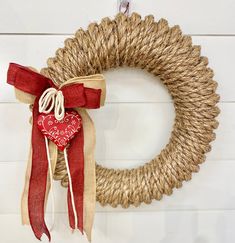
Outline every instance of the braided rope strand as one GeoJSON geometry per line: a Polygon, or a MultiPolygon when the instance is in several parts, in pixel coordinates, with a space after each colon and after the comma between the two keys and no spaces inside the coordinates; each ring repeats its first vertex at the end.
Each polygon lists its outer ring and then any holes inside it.
{"type": "MultiPolygon", "coordinates": [[[[219,125],[215,118],[219,113],[219,109],[216,105],[220,99],[216,92],[217,84],[213,79],[213,71],[208,66],[208,59],[200,55],[200,46],[193,46],[191,37],[182,35],[179,26],[169,27],[167,21],[162,18],[156,23],[153,16],[148,16],[143,19],[135,13],[128,17],[121,13],[113,19],[105,18],[99,23],[91,23],[86,31],[79,29],[76,33],[74,38],[67,38],[64,48],[58,49],[54,58],[48,58],[48,67],[41,70],[41,73],[60,84],[73,77],[101,73],[108,69],[123,66],[129,66],[144,69],[161,79],[171,95],[174,102],[176,117],[170,141],[160,154],[144,165],[137,168],[130,169],[116,170],[96,165],[97,186],[96,190],[97,200],[103,205],[109,204],[113,207],[120,205],[125,208],[131,205],[138,206],[143,202],[149,204],[153,199],[160,200],[164,194],[169,195],[173,192],[173,188],[178,188],[182,186],[182,182],[190,180],[193,172],[198,172],[200,163],[205,162],[205,154],[211,150],[210,142],[216,138],[213,131],[219,125]]],[[[59,153],[54,179],[60,180],[63,186],[68,186],[68,179],[63,154],[59,153]]]]}

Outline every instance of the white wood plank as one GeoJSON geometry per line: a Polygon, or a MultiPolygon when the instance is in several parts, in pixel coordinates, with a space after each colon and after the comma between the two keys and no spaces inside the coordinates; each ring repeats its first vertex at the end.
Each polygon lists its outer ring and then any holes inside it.
{"type": "MultiPolygon", "coordinates": [[[[99,21],[102,17],[113,16],[117,13],[117,1],[104,0],[99,2],[92,0],[81,1],[71,0],[68,2],[60,0],[53,0],[49,1],[43,0],[39,1],[21,0],[16,1],[12,0],[5,1],[1,0],[0,17],[1,26],[0,27],[0,32],[5,33],[72,33],[81,26],[86,27],[88,23],[95,21],[99,21]]],[[[132,11],[138,12],[143,15],[152,14],[159,18],[163,17],[168,19],[171,25],[180,24],[185,32],[192,34],[235,34],[234,12],[235,8],[235,3],[231,0],[220,1],[220,0],[195,1],[191,0],[180,0],[176,1],[166,0],[158,0],[160,1],[150,0],[144,2],[140,0],[132,1],[132,11]]]]}
{"type": "Polygon", "coordinates": [[[0,78],[2,85],[2,89],[0,101],[2,102],[15,101],[14,93],[13,88],[6,84],[7,70],[10,62],[15,62],[23,65],[30,66],[37,68],[38,70],[42,67],[46,65],[46,61],[48,57],[53,56],[57,48],[63,46],[63,42],[65,38],[61,36],[22,36],[14,35],[12,36],[0,36],[0,53],[1,51],[0,63],[1,67],[0,78]]]}
{"type": "MultiPolygon", "coordinates": [[[[230,243],[235,241],[235,206],[235,152],[234,148],[235,128],[235,98],[233,76],[235,48],[235,21],[234,16],[235,0],[209,0],[205,1],[181,0],[176,1],[164,0],[149,0],[144,2],[140,0],[132,0],[132,11],[137,11],[143,15],[152,14],[158,19],[162,17],[169,19],[170,25],[179,24],[185,33],[193,35],[194,44],[202,44],[202,54],[209,57],[211,67],[215,72],[215,78],[219,83],[218,92],[221,96],[221,113],[219,117],[220,125],[217,131],[217,139],[213,144],[213,150],[208,156],[207,162],[201,166],[200,173],[194,174],[192,180],[184,184],[183,188],[175,190],[171,197],[164,196],[161,201],[155,201],[151,204],[125,210],[121,208],[102,207],[97,204],[93,236],[93,242],[101,243],[183,243],[230,243]]],[[[30,227],[22,227],[20,221],[20,199],[23,186],[30,134],[31,129],[28,120],[30,113],[26,105],[16,103],[13,88],[5,84],[8,62],[15,62],[40,68],[46,65],[46,59],[54,54],[57,48],[63,46],[63,40],[80,27],[86,28],[89,23],[107,16],[115,16],[117,9],[117,1],[104,0],[99,2],[92,0],[81,1],[43,0],[39,1],[21,0],[0,0],[0,77],[1,83],[0,106],[0,196],[0,243],[14,243],[20,241],[27,243],[39,242],[33,237],[30,227]]],[[[170,96],[158,79],[140,70],[123,68],[105,72],[107,83],[107,103],[104,108],[90,113],[95,122],[97,133],[96,159],[103,165],[115,168],[129,168],[140,165],[158,153],[168,141],[173,124],[174,112],[170,96]]],[[[68,242],[88,242],[79,232],[71,234],[67,220],[66,190],[56,181],[55,186],[56,205],[55,228],[52,234],[52,242],[63,243],[68,242]]],[[[51,203],[49,199],[47,219],[51,220],[51,203]]]]}
{"type": "MultiPolygon", "coordinates": [[[[145,242],[152,243],[180,243],[184,242],[191,243],[201,242],[210,243],[229,243],[234,242],[235,238],[234,224],[235,222],[235,211],[211,211],[207,212],[194,210],[196,211],[167,212],[143,213],[110,213],[106,214],[102,213],[97,213],[95,217],[95,222],[93,230],[93,242],[100,243],[128,243],[132,242],[139,243],[145,242]]],[[[38,242],[34,237],[30,227],[20,226],[20,216],[8,214],[6,215],[0,215],[0,226],[1,241],[5,243],[15,243],[17,238],[24,242],[29,242],[34,243],[38,242]]],[[[52,242],[63,243],[68,242],[75,243],[79,242],[83,243],[87,242],[85,238],[79,232],[71,233],[68,227],[67,218],[65,214],[56,215],[56,223],[54,231],[52,231],[52,242]]],[[[46,240],[42,242],[48,242],[46,240]]]]}
{"type": "MultiPolygon", "coordinates": [[[[63,46],[63,42],[66,36],[29,36],[17,35],[15,36],[0,36],[0,63],[1,69],[0,76],[0,80],[2,80],[0,102],[16,102],[14,95],[13,88],[9,85],[6,84],[6,75],[9,62],[15,62],[20,63],[23,65],[35,67],[39,69],[46,65],[46,61],[48,57],[53,56],[57,48],[63,46]]],[[[141,70],[130,68],[119,68],[104,73],[107,83],[107,102],[161,102],[172,101],[166,89],[159,80],[159,79],[141,70]]],[[[235,91],[234,93],[235,84],[233,81],[233,61],[235,54],[235,37],[193,37],[194,44],[202,44],[202,55],[208,56],[210,61],[210,67],[214,69],[215,73],[215,80],[219,82],[218,92],[221,96],[221,101],[235,101],[235,91]]]]}
{"type": "MultiPolygon", "coordinates": [[[[153,103],[137,104],[139,103],[127,104],[123,103],[121,104],[108,104],[104,107],[98,110],[91,110],[90,113],[95,122],[97,142],[96,151],[96,157],[98,161],[102,159],[117,159],[132,160],[139,159],[144,161],[152,158],[159,153],[168,142],[173,125],[174,115],[173,105],[168,103],[153,103]]],[[[17,161],[27,159],[31,128],[28,122],[30,113],[27,105],[21,104],[0,104],[0,133],[2,138],[0,141],[1,154],[0,155],[0,161],[17,161]],[[14,153],[10,152],[13,148],[14,153]]],[[[213,159],[235,159],[234,143],[235,131],[235,116],[231,116],[235,111],[235,103],[224,103],[220,104],[221,114],[218,118],[220,125],[216,131],[217,135],[217,139],[212,143],[213,147],[212,151],[208,154],[208,158],[213,159]]]]}
{"type": "MultiPolygon", "coordinates": [[[[182,210],[223,210],[234,209],[235,201],[235,192],[234,188],[235,182],[235,160],[231,161],[225,161],[208,161],[202,165],[199,173],[193,175],[192,180],[184,183],[183,187],[180,189],[175,189],[173,194],[170,197],[165,195],[161,201],[153,201],[150,205],[142,204],[139,208],[131,207],[125,210],[131,212],[161,211],[182,210]]],[[[20,205],[21,195],[23,188],[26,163],[12,162],[13,163],[1,162],[0,165],[0,174],[1,178],[0,185],[0,195],[2,195],[0,203],[0,213],[20,213],[20,205]]],[[[55,208],[56,212],[67,212],[67,190],[60,186],[59,182],[55,182],[54,186],[55,202],[55,208]]],[[[102,207],[97,203],[96,211],[101,212],[105,211],[110,212],[124,212],[121,207],[114,209],[110,206],[102,207]]],[[[118,164],[122,166],[125,164],[131,165],[129,161],[120,160],[116,161],[110,160],[112,161],[102,161],[102,163],[114,167],[118,164]]],[[[49,198],[47,212],[51,212],[51,198],[49,198]]],[[[137,165],[132,160],[131,163],[137,165]]]]}
{"type": "MultiPolygon", "coordinates": [[[[127,158],[134,159],[141,157],[146,159],[146,151],[143,155],[143,150],[147,151],[148,156],[152,156],[156,153],[160,151],[162,147],[166,144],[169,138],[174,116],[173,104],[150,104],[148,105],[136,104],[111,104],[99,110],[94,110],[90,111],[96,123],[97,147],[97,158],[104,158],[117,159],[125,157],[127,158]],[[150,131],[150,123],[153,127],[152,131],[150,131]],[[157,134],[154,139],[152,133],[157,134]],[[131,120],[134,119],[135,123],[131,120]]],[[[0,104],[0,116],[1,120],[0,127],[0,132],[4,139],[0,141],[0,146],[3,152],[0,157],[0,161],[12,161],[23,160],[27,158],[30,133],[31,130],[28,122],[29,112],[28,106],[23,104],[0,104]],[[13,153],[9,153],[9,146],[14,147],[16,151],[13,153]]]]}

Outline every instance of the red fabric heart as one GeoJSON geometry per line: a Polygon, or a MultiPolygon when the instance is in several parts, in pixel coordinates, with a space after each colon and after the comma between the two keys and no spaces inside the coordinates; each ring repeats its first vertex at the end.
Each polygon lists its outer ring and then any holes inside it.
{"type": "Polygon", "coordinates": [[[52,141],[57,145],[59,150],[63,151],[68,144],[80,130],[82,126],[82,119],[80,115],[75,111],[74,110],[72,111],[66,111],[63,119],[59,121],[55,118],[54,113],[44,114],[43,113],[38,116],[38,119],[37,124],[39,129],[40,129],[44,136],[45,136],[52,141]]]}

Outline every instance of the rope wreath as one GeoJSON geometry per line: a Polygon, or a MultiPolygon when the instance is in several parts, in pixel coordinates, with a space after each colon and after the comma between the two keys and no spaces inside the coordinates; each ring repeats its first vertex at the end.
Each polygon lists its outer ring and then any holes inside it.
{"type": "MultiPolygon", "coordinates": [[[[217,84],[213,79],[213,70],[207,67],[208,59],[200,55],[200,46],[194,46],[190,36],[183,35],[178,25],[170,28],[164,18],[155,23],[153,15],[148,16],[143,19],[135,13],[128,17],[120,13],[114,19],[104,18],[100,24],[94,23],[90,24],[87,30],[80,29],[75,33],[75,37],[66,39],[64,48],[57,49],[55,58],[48,58],[48,67],[41,70],[42,74],[52,79],[58,85],[73,77],[101,73],[105,70],[121,66],[137,67],[146,70],[154,75],[159,77],[167,88],[173,100],[176,114],[172,134],[169,142],[160,154],[144,165],[137,168],[117,170],[96,164],[96,196],[101,205],[109,204],[113,207],[120,205],[125,208],[132,204],[136,206],[143,202],[149,204],[153,199],[160,200],[164,194],[170,195],[174,188],[182,187],[182,182],[190,180],[192,173],[199,171],[199,164],[205,161],[205,154],[211,150],[210,142],[216,138],[213,131],[219,125],[215,118],[220,112],[216,105],[220,97],[216,93],[217,84]]],[[[63,154],[59,153],[54,179],[60,180],[63,186],[68,186],[68,178],[63,154]]]]}

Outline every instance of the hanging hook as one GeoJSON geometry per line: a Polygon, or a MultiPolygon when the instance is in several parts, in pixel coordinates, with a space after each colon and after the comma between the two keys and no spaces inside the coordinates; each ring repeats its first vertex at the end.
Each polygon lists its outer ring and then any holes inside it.
{"type": "Polygon", "coordinates": [[[118,11],[124,13],[125,15],[129,15],[130,11],[130,0],[118,0],[118,11]]]}

